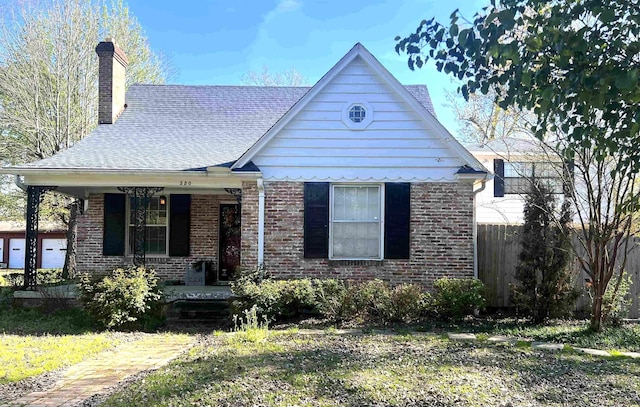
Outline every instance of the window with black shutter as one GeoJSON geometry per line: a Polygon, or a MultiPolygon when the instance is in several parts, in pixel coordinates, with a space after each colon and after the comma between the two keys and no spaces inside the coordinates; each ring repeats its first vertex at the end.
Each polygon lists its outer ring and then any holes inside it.
{"type": "Polygon", "coordinates": [[[123,256],[125,251],[126,212],[126,194],[104,194],[104,214],[103,237],[103,254],[106,256],[123,256]]]}
{"type": "Polygon", "coordinates": [[[304,190],[304,258],[328,258],[329,221],[329,183],[305,183],[304,190]]]}
{"type": "Polygon", "coordinates": [[[385,183],[385,220],[384,257],[388,259],[409,259],[410,255],[410,183],[385,183]]]}
{"type": "Polygon", "coordinates": [[[304,258],[330,258],[336,260],[357,260],[408,259],[410,250],[410,183],[364,184],[353,184],[305,183],[304,202],[304,258]]]}
{"type": "Polygon", "coordinates": [[[190,253],[190,220],[191,195],[185,194],[175,194],[170,195],[169,240],[169,256],[188,256],[190,253]]]}

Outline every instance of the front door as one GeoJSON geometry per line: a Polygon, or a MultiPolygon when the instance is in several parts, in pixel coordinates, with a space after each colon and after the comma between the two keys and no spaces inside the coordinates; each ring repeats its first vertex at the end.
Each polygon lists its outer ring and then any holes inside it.
{"type": "Polygon", "coordinates": [[[240,208],[238,204],[220,204],[220,211],[219,250],[219,270],[218,281],[228,281],[232,279],[235,271],[239,268],[240,264],[241,235],[240,214],[240,208]]]}

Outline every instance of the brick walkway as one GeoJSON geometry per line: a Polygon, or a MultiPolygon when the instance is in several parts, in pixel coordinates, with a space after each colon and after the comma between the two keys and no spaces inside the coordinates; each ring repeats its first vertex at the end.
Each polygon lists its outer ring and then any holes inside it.
{"type": "Polygon", "coordinates": [[[193,338],[172,335],[159,338],[150,337],[122,345],[112,351],[104,352],[94,357],[74,365],[65,370],[62,377],[53,388],[45,391],[31,393],[0,407],[17,406],[68,406],[78,403],[115,385],[127,377],[145,370],[160,368],[179,355],[193,344],[193,338]]]}

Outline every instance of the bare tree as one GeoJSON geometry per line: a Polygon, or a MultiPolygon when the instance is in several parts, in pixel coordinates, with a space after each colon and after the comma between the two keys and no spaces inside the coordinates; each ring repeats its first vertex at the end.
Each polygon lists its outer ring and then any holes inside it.
{"type": "Polygon", "coordinates": [[[268,67],[264,66],[263,67],[261,72],[250,71],[242,75],[241,81],[244,85],[259,86],[308,86],[310,81],[294,68],[280,72],[275,72],[277,73],[270,72],[268,67]]]}
{"type": "Polygon", "coordinates": [[[507,137],[528,137],[532,135],[530,129],[533,117],[530,112],[512,108],[504,109],[495,104],[495,96],[496,90],[490,90],[488,94],[469,94],[469,100],[464,100],[457,92],[447,92],[447,105],[453,109],[459,121],[459,138],[464,141],[471,142],[484,142],[507,137]]]}
{"type": "MultiPolygon", "coordinates": [[[[3,7],[0,35],[4,39],[0,45],[0,163],[24,163],[48,157],[71,146],[89,133],[97,125],[98,81],[98,63],[94,49],[99,40],[107,35],[115,37],[131,60],[127,74],[127,85],[136,82],[162,83],[166,77],[161,58],[152,52],[141,28],[122,0],[113,1],[53,0],[44,2],[16,0],[12,8],[3,7]]],[[[44,203],[44,214],[69,225],[67,258],[64,270],[69,274],[74,272],[75,223],[76,203],[68,197],[50,194],[44,203]]]]}

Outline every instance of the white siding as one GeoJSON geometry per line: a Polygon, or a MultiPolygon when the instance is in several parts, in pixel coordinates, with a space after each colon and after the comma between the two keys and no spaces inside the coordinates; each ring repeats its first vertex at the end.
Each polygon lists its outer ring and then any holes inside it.
{"type": "Polygon", "coordinates": [[[253,161],[261,170],[265,180],[380,181],[454,181],[456,172],[463,164],[457,153],[450,148],[447,141],[441,139],[433,129],[362,60],[359,56],[333,78],[289,123],[254,156],[253,161]],[[343,122],[342,111],[349,103],[369,103],[373,111],[373,120],[365,130],[353,130],[343,122]]]}
{"type": "MultiPolygon", "coordinates": [[[[494,180],[492,179],[486,183],[485,189],[476,195],[476,218],[478,223],[499,224],[521,224],[523,221],[524,196],[516,194],[508,194],[503,197],[494,197],[494,180]]],[[[471,152],[487,169],[493,172],[495,158],[504,158],[497,154],[485,152],[471,152]]]]}

